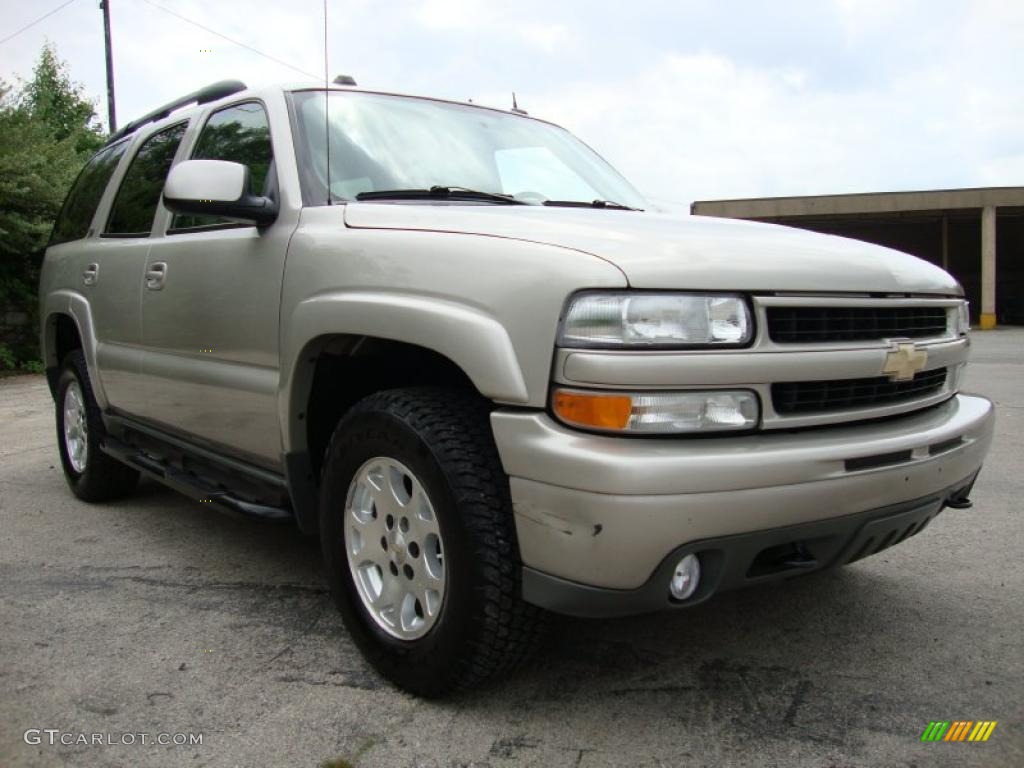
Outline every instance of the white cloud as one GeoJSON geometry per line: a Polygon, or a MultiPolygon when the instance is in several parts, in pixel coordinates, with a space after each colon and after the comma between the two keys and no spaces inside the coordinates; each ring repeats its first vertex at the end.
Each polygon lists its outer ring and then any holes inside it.
{"type": "Polygon", "coordinates": [[[424,0],[412,7],[410,17],[425,29],[449,32],[462,32],[478,40],[496,37],[513,37],[547,54],[554,54],[574,41],[573,31],[565,24],[534,21],[534,14],[524,13],[519,7],[480,0],[424,0]]]}
{"type": "MultiPolygon", "coordinates": [[[[702,3],[652,0],[631,5],[627,14],[588,0],[519,0],[514,5],[482,0],[330,0],[330,73],[352,73],[363,86],[459,98],[508,107],[512,89],[529,112],[564,124],[608,157],[647,193],[686,204],[696,198],[1024,183],[1024,100],[1019,98],[1019,65],[1024,44],[1024,4],[1016,0],[981,0],[967,4],[946,0],[798,0],[770,9],[751,3],[740,11],[702,3]]],[[[154,9],[140,1],[113,4],[119,114],[123,122],[202,84],[230,76],[254,84],[305,77],[154,9]]],[[[201,0],[155,0],[164,6],[314,74],[323,71],[321,0],[236,0],[212,3],[201,0]]],[[[104,94],[101,16],[94,3],[76,3],[0,49],[0,77],[28,73],[46,34],[101,105],[104,94]]],[[[11,30],[33,19],[36,7],[14,0],[0,0],[0,17],[11,30]]]]}
{"type": "MultiPolygon", "coordinates": [[[[1020,11],[1003,17],[987,7],[963,19],[959,35],[921,35],[915,44],[932,54],[861,80],[838,85],[814,70],[741,64],[726,55],[665,53],[641,71],[609,81],[593,79],[552,86],[529,95],[530,112],[566,124],[596,146],[647,194],[684,203],[693,199],[1024,183],[1019,159],[1024,152],[1024,103],[1018,97],[1017,71],[1005,66],[1020,54],[1012,49],[1023,28],[1020,11]]],[[[867,4],[877,12],[860,27],[872,26],[875,35],[892,35],[891,14],[876,4],[867,4]]]]}
{"type": "Polygon", "coordinates": [[[548,54],[554,53],[575,42],[573,31],[563,24],[535,24],[529,23],[520,27],[519,31],[524,40],[548,54]]]}
{"type": "Polygon", "coordinates": [[[422,25],[430,29],[454,30],[472,29],[481,25],[486,25],[493,17],[495,4],[479,0],[425,0],[413,11],[412,16],[422,25]]]}
{"type": "Polygon", "coordinates": [[[889,0],[836,0],[836,8],[846,33],[848,43],[854,45],[862,38],[879,30],[889,28],[905,11],[909,10],[909,3],[904,3],[902,10],[900,4],[889,0]]]}

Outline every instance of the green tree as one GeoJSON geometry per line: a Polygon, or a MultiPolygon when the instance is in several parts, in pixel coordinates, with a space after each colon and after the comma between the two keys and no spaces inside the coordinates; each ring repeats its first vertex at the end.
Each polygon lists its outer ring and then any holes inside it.
{"type": "Polygon", "coordinates": [[[69,187],[85,161],[102,145],[104,138],[96,118],[94,105],[84,96],[82,87],[71,80],[65,63],[60,60],[53,46],[48,43],[41,51],[31,79],[16,90],[0,80],[0,368],[24,367],[38,358],[36,293],[41,259],[51,227],[69,187]]]}
{"type": "Polygon", "coordinates": [[[60,60],[53,45],[48,43],[43,48],[33,71],[33,79],[25,84],[20,95],[21,106],[35,119],[40,121],[50,129],[53,140],[58,141],[73,137],[76,150],[90,155],[102,146],[104,137],[95,112],[95,105],[84,96],[82,86],[71,80],[67,64],[60,60]]]}

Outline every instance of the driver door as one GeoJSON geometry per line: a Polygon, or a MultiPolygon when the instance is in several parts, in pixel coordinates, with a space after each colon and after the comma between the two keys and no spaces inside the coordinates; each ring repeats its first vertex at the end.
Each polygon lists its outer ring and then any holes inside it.
{"type": "MultiPolygon", "coordinates": [[[[279,370],[279,305],[287,244],[295,225],[285,215],[266,228],[209,217],[173,215],[165,209],[166,230],[153,240],[147,261],[142,300],[143,375],[146,388],[145,419],[193,441],[272,469],[280,469],[282,447],[277,405],[279,370]]],[[[249,166],[253,193],[276,195],[274,155],[266,109],[260,101],[247,101],[211,112],[200,131],[191,158],[235,161],[249,166]]]]}

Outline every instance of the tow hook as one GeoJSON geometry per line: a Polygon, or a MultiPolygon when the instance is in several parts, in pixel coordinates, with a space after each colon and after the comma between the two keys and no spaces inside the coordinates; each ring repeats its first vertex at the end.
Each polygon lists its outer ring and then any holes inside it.
{"type": "Polygon", "coordinates": [[[971,490],[970,486],[952,493],[945,503],[947,507],[959,510],[969,509],[973,507],[973,503],[969,498],[969,494],[971,490]]]}
{"type": "Polygon", "coordinates": [[[969,509],[973,507],[973,503],[966,495],[961,497],[950,497],[946,502],[946,506],[957,510],[969,509]]]}

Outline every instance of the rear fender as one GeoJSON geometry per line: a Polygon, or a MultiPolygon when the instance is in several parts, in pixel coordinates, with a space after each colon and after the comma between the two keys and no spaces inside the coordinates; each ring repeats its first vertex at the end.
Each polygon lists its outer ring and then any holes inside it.
{"type": "Polygon", "coordinates": [[[45,319],[42,324],[41,343],[42,358],[47,370],[55,369],[61,364],[57,357],[56,329],[58,315],[68,315],[76,326],[86,363],[93,394],[101,410],[107,408],[109,403],[98,370],[96,354],[97,346],[93,321],[88,301],[79,293],[65,289],[60,289],[47,294],[42,302],[41,313],[45,319]]]}

